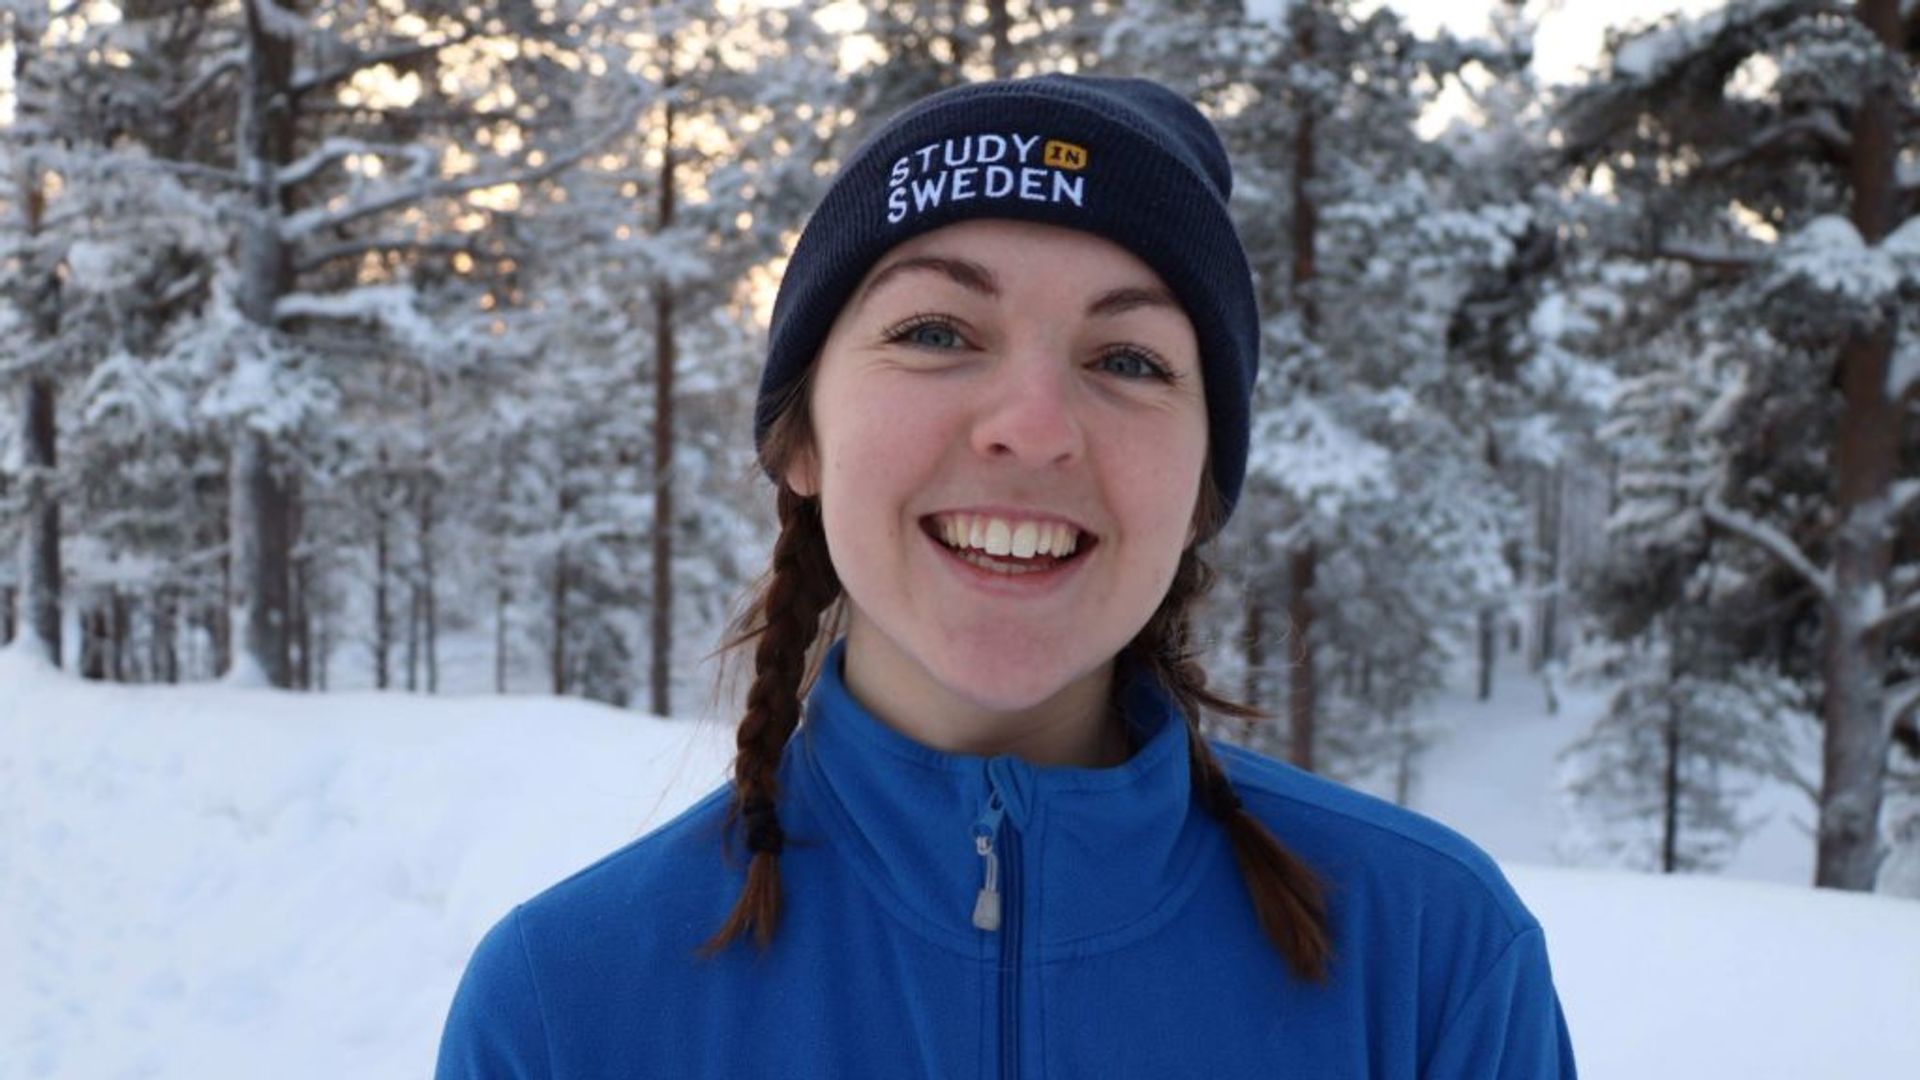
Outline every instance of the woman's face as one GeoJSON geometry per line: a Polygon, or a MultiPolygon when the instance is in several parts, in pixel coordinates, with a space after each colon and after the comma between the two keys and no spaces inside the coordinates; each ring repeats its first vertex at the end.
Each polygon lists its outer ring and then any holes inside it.
{"type": "Polygon", "coordinates": [[[819,494],[831,558],[849,599],[847,679],[870,709],[938,746],[975,752],[1038,750],[1051,725],[1069,727],[1103,706],[1111,661],[1144,625],[1165,595],[1191,533],[1208,444],[1205,398],[1193,326],[1159,278],[1131,252],[1091,234],[1049,225],[986,219],[959,223],[910,239],[880,258],[840,313],[817,360],[810,406],[815,443],[788,469],[787,482],[802,495],[819,494]],[[1023,559],[1042,538],[1061,540],[1063,524],[1076,545],[1065,560],[1023,559]],[[963,556],[942,539],[952,529],[1014,557],[963,556]],[[1013,575],[981,562],[1053,568],[1013,575]]]}

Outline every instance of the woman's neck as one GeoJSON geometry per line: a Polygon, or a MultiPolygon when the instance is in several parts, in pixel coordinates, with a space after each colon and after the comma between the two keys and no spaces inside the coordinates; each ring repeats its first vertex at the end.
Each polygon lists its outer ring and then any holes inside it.
{"type": "Polygon", "coordinates": [[[1038,766],[1110,767],[1124,762],[1132,754],[1124,723],[1111,706],[1112,661],[1066,684],[1048,698],[1022,709],[1004,711],[988,708],[951,692],[911,659],[896,655],[884,645],[865,642],[850,634],[841,677],[850,695],[881,722],[919,743],[944,752],[981,756],[1011,755],[1038,766]]]}

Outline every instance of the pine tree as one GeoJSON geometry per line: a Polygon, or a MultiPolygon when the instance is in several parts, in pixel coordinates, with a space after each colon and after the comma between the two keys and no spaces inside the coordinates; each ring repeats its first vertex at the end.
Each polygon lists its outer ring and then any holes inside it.
{"type": "Polygon", "coordinates": [[[1900,478],[1916,434],[1903,413],[1913,387],[1896,373],[1916,331],[1912,251],[1920,248],[1914,190],[1899,186],[1894,148],[1914,139],[1912,63],[1920,42],[1894,0],[1867,0],[1851,7],[1823,0],[1738,3],[1694,19],[1673,19],[1610,42],[1611,71],[1562,105],[1563,156],[1613,188],[1609,204],[1596,205],[1588,233],[1618,256],[1657,261],[1655,302],[1621,316],[1625,324],[1669,323],[1694,316],[1750,345],[1727,397],[1711,480],[1671,513],[1697,516],[1773,562],[1760,589],[1788,591],[1769,631],[1742,635],[1750,649],[1797,640],[1806,621],[1817,626],[1818,665],[1789,661],[1787,671],[1820,690],[1823,728],[1817,884],[1870,889],[1881,854],[1880,809],[1900,680],[1911,677],[1889,645],[1916,630],[1911,514],[1920,485],[1900,478]]]}

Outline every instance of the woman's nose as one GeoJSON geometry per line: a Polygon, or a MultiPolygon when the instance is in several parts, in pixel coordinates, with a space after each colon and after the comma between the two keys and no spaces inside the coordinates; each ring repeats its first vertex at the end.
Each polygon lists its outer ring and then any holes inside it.
{"type": "Polygon", "coordinates": [[[984,457],[1009,459],[1035,466],[1065,464],[1077,460],[1085,451],[1085,431],[1075,402],[1072,365],[1062,361],[1055,351],[1029,347],[1022,353],[1007,357],[974,426],[973,448],[984,457]]]}

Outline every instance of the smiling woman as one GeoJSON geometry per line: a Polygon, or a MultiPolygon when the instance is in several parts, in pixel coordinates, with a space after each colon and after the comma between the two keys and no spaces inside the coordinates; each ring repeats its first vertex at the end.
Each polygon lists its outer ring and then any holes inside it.
{"type": "Polygon", "coordinates": [[[1201,714],[1260,715],[1211,692],[1189,639],[1190,612],[1213,580],[1202,553],[1240,497],[1259,329],[1249,268],[1227,211],[1232,172],[1217,135],[1197,109],[1162,87],[1139,80],[1049,76],[945,90],[897,115],[850,158],[802,235],[780,287],[755,432],[782,522],[771,566],[730,647],[752,647],[754,671],[730,783],[663,828],[517,907],[480,943],[454,1002],[440,1051],[440,1077],[1018,1076],[1572,1077],[1574,1066],[1539,927],[1485,855],[1439,825],[1201,734],[1201,714]]]}

